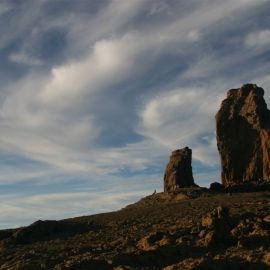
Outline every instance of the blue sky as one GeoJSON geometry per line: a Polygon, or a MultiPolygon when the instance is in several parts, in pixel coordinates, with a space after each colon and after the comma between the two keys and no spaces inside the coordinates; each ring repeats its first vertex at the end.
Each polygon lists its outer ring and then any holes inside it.
{"type": "Polygon", "coordinates": [[[0,228],[14,227],[29,224],[38,219],[57,219],[119,209],[125,205],[151,193],[156,189],[161,192],[163,183],[163,172],[171,151],[186,146],[193,148],[193,166],[195,182],[206,187],[211,182],[220,181],[219,158],[216,147],[214,116],[228,89],[240,86],[245,83],[255,83],[264,88],[266,100],[269,104],[270,74],[270,29],[269,0],[106,0],[0,0],[0,176],[0,228]]]}

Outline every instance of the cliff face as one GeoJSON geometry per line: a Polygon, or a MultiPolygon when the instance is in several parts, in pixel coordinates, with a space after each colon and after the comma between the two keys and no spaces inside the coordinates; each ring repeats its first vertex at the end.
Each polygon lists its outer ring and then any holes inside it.
{"type": "Polygon", "coordinates": [[[168,164],[165,171],[164,180],[164,191],[167,192],[171,192],[175,190],[177,188],[194,186],[194,181],[192,172],[192,168],[191,164],[192,160],[192,150],[187,147],[184,147],[186,148],[176,150],[172,152],[169,163],[168,164]]]}
{"type": "Polygon", "coordinates": [[[226,186],[237,184],[247,181],[258,180],[265,180],[270,181],[270,112],[267,107],[264,97],[264,90],[252,84],[247,84],[238,89],[232,89],[228,91],[226,99],[222,102],[221,107],[216,116],[216,122],[217,144],[221,159],[222,175],[222,183],[226,186]]]}

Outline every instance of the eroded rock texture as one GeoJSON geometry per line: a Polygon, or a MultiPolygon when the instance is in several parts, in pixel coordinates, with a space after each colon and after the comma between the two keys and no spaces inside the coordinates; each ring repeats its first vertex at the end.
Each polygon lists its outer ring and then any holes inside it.
{"type": "Polygon", "coordinates": [[[194,186],[194,181],[192,171],[191,160],[192,162],[192,150],[187,147],[184,147],[186,148],[176,150],[172,152],[169,163],[168,164],[165,171],[164,180],[164,191],[167,192],[171,192],[178,188],[194,186]]]}
{"type": "Polygon", "coordinates": [[[222,181],[223,185],[228,186],[245,182],[263,180],[270,181],[270,112],[267,107],[264,97],[264,90],[256,85],[252,84],[247,84],[238,89],[232,89],[228,91],[226,99],[222,102],[221,107],[216,116],[217,144],[221,159],[222,175],[222,181]]]}

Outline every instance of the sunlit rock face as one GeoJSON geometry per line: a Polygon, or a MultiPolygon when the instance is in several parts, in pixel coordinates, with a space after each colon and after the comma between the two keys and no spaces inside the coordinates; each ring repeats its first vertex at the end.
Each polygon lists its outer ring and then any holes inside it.
{"type": "Polygon", "coordinates": [[[267,107],[264,97],[264,90],[256,85],[252,84],[247,84],[238,89],[232,89],[228,91],[226,99],[222,103],[220,109],[216,115],[216,128],[217,144],[220,155],[222,172],[221,171],[222,185],[227,186],[252,181],[257,181],[261,180],[270,181],[270,112],[267,107]]]}
{"type": "Polygon", "coordinates": [[[191,163],[192,161],[192,150],[187,147],[184,147],[186,148],[176,150],[172,152],[170,159],[165,171],[164,180],[164,192],[172,192],[178,188],[185,187],[190,187],[195,185],[194,182],[191,163]]]}

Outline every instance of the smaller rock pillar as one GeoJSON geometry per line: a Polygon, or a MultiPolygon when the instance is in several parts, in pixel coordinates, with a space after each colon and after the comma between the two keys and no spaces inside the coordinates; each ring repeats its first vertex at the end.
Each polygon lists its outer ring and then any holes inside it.
{"type": "Polygon", "coordinates": [[[172,152],[170,159],[165,171],[164,178],[164,192],[172,192],[179,188],[195,186],[193,176],[191,163],[192,161],[192,151],[190,148],[186,147],[185,148],[176,150],[172,152]]]}

